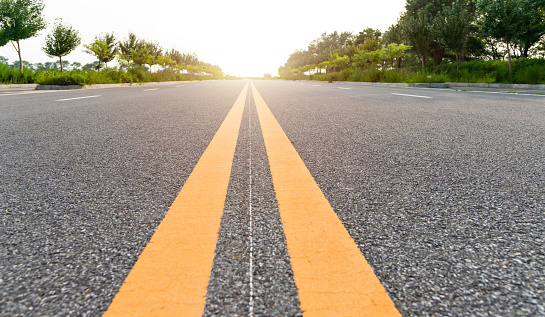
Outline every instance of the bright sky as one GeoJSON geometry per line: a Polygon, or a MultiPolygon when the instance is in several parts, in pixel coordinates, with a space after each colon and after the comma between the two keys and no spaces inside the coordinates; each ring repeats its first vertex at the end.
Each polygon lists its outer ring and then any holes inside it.
{"type": "MultiPolygon", "coordinates": [[[[405,5],[406,0],[359,0],[315,1],[285,0],[266,1],[252,0],[197,0],[191,1],[169,0],[144,1],[140,0],[102,0],[84,1],[44,0],[45,6],[44,15],[50,26],[37,37],[21,41],[23,59],[33,63],[57,60],[46,57],[41,48],[45,42],[45,35],[50,32],[55,18],[62,18],[80,32],[82,43],[91,43],[96,35],[113,31],[118,38],[125,38],[131,29],[138,37],[160,43],[164,50],[174,48],[184,52],[195,52],[200,60],[219,65],[226,74],[238,76],[262,76],[266,73],[276,75],[279,66],[283,65],[291,53],[298,49],[306,49],[309,43],[324,32],[345,31],[356,33],[368,27],[383,31],[396,22],[405,5]]],[[[71,62],[77,61],[84,64],[94,61],[94,56],[84,53],[81,46],[64,58],[71,62]]],[[[15,49],[9,44],[0,48],[0,55],[8,58],[10,63],[18,59],[15,49]]]]}

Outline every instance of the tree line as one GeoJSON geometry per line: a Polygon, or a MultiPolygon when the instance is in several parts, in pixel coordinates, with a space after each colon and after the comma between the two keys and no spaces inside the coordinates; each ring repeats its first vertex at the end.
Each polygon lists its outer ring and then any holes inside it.
{"type": "MultiPolygon", "coordinates": [[[[142,71],[147,64],[150,73],[157,64],[163,70],[174,72],[186,71],[193,74],[206,74],[216,76],[224,76],[220,66],[200,61],[195,53],[183,53],[175,49],[165,50],[157,43],[140,38],[131,31],[125,39],[118,40],[113,32],[98,35],[92,43],[82,45],[85,52],[96,57],[97,61],[92,66],[99,70],[104,67],[108,70],[108,63],[117,59],[120,68],[130,69],[136,67],[142,71]]],[[[37,36],[40,32],[48,27],[43,15],[44,4],[42,0],[0,0],[0,46],[11,44],[17,52],[19,59],[18,65],[22,73],[25,64],[30,67],[30,64],[22,59],[20,40],[26,39],[37,36]]],[[[49,67],[37,64],[37,68],[55,69],[58,64],[62,73],[66,64],[62,59],[81,45],[81,38],[78,31],[69,24],[57,19],[54,24],[51,32],[45,36],[45,45],[41,48],[47,56],[59,58],[59,62],[54,64],[50,63],[49,67]]],[[[78,63],[72,63],[73,68],[82,65],[78,63]]],[[[2,62],[8,62],[3,58],[2,62]]]]}
{"type": "Polygon", "coordinates": [[[383,33],[378,30],[368,28],[357,34],[346,32],[325,33],[309,44],[307,49],[297,51],[290,55],[284,66],[279,67],[279,73],[283,78],[304,73],[310,74],[325,71],[329,73],[344,73],[345,78],[355,71],[369,68],[396,69],[403,67],[414,67],[417,62],[421,70],[451,62],[456,63],[459,74],[461,62],[480,60],[507,60],[509,64],[509,73],[512,77],[512,59],[544,57],[545,53],[545,0],[407,0],[404,13],[383,33]]]}

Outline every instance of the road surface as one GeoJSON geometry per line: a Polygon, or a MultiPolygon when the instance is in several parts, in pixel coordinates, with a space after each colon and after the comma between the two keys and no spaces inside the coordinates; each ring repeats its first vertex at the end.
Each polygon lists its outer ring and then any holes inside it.
{"type": "Polygon", "coordinates": [[[67,91],[0,91],[0,218],[0,312],[1,316],[56,315],[90,316],[123,314],[123,310],[166,312],[173,304],[177,312],[208,316],[297,316],[353,314],[350,309],[371,309],[369,313],[410,316],[545,316],[545,171],[545,97],[532,95],[492,94],[449,90],[370,87],[344,83],[268,81],[216,81],[154,86],[67,91]],[[157,305],[153,307],[122,306],[125,301],[157,305]],[[209,205],[214,212],[204,215],[209,205]],[[130,298],[140,291],[144,296],[130,298]]]}

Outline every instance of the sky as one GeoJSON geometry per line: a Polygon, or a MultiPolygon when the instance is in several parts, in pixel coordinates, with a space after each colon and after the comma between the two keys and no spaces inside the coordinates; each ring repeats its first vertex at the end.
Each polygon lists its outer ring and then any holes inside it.
{"type": "MultiPolygon", "coordinates": [[[[283,65],[291,54],[298,49],[306,49],[309,43],[325,32],[346,31],[357,33],[369,27],[385,31],[390,25],[395,24],[407,0],[347,0],[325,1],[272,0],[267,1],[253,0],[195,0],[191,1],[169,0],[144,1],[140,0],[102,0],[84,1],[44,0],[44,15],[50,26],[36,37],[21,41],[22,58],[32,63],[58,60],[46,56],[41,49],[45,42],[45,37],[50,31],[56,18],[61,18],[78,30],[84,44],[90,44],[98,34],[114,32],[118,39],[126,38],[129,31],[133,31],[138,37],[157,42],[166,50],[177,49],[182,52],[195,53],[201,61],[219,65],[226,74],[243,77],[248,76],[262,76],[266,73],[276,75],[279,66],[283,65]]],[[[79,47],[63,59],[72,62],[89,63],[95,60],[93,56],[83,52],[83,46],[79,47]]],[[[18,59],[17,53],[9,43],[0,49],[0,55],[8,58],[10,63],[18,59]]]]}

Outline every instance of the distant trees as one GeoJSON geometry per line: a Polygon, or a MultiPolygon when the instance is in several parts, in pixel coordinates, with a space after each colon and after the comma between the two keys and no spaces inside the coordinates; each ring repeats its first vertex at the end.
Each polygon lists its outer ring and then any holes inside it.
{"type": "Polygon", "coordinates": [[[545,24],[544,17],[545,1],[541,0],[478,0],[477,5],[480,15],[478,22],[479,27],[482,33],[501,41],[506,45],[509,64],[509,71],[512,77],[512,50],[517,44],[523,47],[523,56],[527,56],[529,50],[541,37],[545,32],[545,24]]]}
{"type": "Polygon", "coordinates": [[[407,45],[394,43],[384,46],[381,37],[382,33],[378,30],[368,28],[360,32],[355,36],[348,32],[334,32],[330,34],[325,33],[319,38],[311,42],[307,50],[298,50],[291,54],[284,66],[281,66],[278,70],[281,77],[288,78],[300,77],[304,74],[320,74],[324,70],[328,73],[340,73],[342,78],[346,78],[352,75],[355,71],[378,67],[383,68],[393,67],[399,69],[402,60],[406,53],[411,47],[407,45]]]}
{"type": "Polygon", "coordinates": [[[473,13],[459,0],[445,7],[436,15],[430,28],[431,32],[444,47],[454,53],[456,57],[457,67],[457,72],[459,77],[459,70],[460,56],[464,47],[468,42],[471,23],[474,20],[473,13]]]}
{"type": "Polygon", "coordinates": [[[96,37],[94,42],[90,44],[84,44],[85,52],[89,54],[94,55],[98,59],[98,63],[97,67],[98,69],[102,68],[101,63],[105,63],[106,69],[108,69],[107,63],[113,61],[116,57],[118,52],[117,43],[114,33],[112,32],[111,34],[107,33],[96,37]]]}
{"type": "Polygon", "coordinates": [[[199,74],[206,74],[216,76],[223,76],[223,72],[218,65],[213,65],[199,61],[195,53],[183,53],[175,49],[168,50],[164,50],[159,43],[139,38],[135,33],[129,32],[128,37],[118,42],[117,43],[118,50],[116,55],[119,63],[122,67],[130,68],[135,65],[143,69],[144,65],[149,65],[149,71],[151,72],[153,66],[157,65],[161,66],[160,71],[178,72],[185,70],[190,73],[199,74]]]}
{"type": "MultiPolygon", "coordinates": [[[[120,66],[130,71],[134,65],[140,65],[140,71],[147,71],[143,65],[149,65],[149,71],[164,72],[171,72],[168,78],[177,77],[171,75],[186,72],[195,75],[209,75],[219,77],[223,76],[223,72],[219,66],[199,61],[195,53],[182,53],[174,49],[170,51],[164,51],[160,44],[155,42],[138,38],[133,32],[129,32],[128,38],[118,41],[113,32],[97,35],[93,42],[83,45],[85,52],[96,57],[97,61],[84,65],[84,69],[95,68],[99,70],[104,66],[108,69],[108,65],[117,57],[120,66]],[[153,67],[157,65],[161,67],[153,67]]],[[[57,57],[59,62],[49,62],[32,64],[22,59],[20,41],[35,36],[47,27],[42,13],[44,8],[43,0],[0,0],[0,47],[11,42],[17,52],[20,60],[9,65],[12,69],[16,66],[22,72],[24,67],[41,70],[58,69],[62,72],[69,63],[62,59],[81,44],[81,38],[78,31],[71,26],[62,22],[62,18],[56,21],[50,33],[46,35],[42,50],[49,57],[57,57]]],[[[81,68],[81,63],[72,63],[72,69],[81,68]]],[[[1,56],[0,63],[7,64],[8,60],[1,56]]]]}
{"type": "Polygon", "coordinates": [[[163,55],[162,54],[162,47],[157,43],[150,41],[142,41],[143,45],[147,50],[147,55],[148,55],[145,63],[143,64],[148,64],[150,67],[150,72],[152,72],[152,69],[153,65],[157,65],[158,63],[158,58],[163,55]]]}
{"type": "Polygon", "coordinates": [[[59,57],[60,69],[63,73],[63,64],[62,57],[67,55],[75,49],[81,43],[81,39],[78,32],[69,25],[67,24],[63,24],[62,20],[56,20],[55,24],[51,33],[46,36],[46,42],[44,47],[42,48],[46,55],[50,57],[59,57]]]}
{"type": "Polygon", "coordinates": [[[21,54],[20,40],[36,36],[39,32],[47,27],[47,25],[42,14],[44,7],[42,0],[0,0],[0,46],[4,46],[10,41],[18,54],[20,63],[20,71],[23,72],[23,62],[21,54]]]}
{"type": "Polygon", "coordinates": [[[323,68],[329,73],[334,72],[350,73],[349,68],[356,70],[371,67],[387,68],[389,63],[396,63],[396,69],[401,68],[402,61],[413,69],[419,64],[422,71],[452,61],[456,63],[456,72],[460,77],[460,63],[473,59],[505,59],[509,61],[509,74],[513,75],[512,58],[545,56],[545,0],[406,0],[405,12],[401,14],[400,18],[383,33],[372,28],[367,28],[356,34],[345,32],[324,33],[318,38],[309,44],[307,49],[300,49],[291,54],[284,65],[279,68],[279,73],[288,76],[311,74],[315,69],[319,74],[323,68]],[[346,56],[350,61],[345,65],[339,62],[344,61],[346,56]]]}

